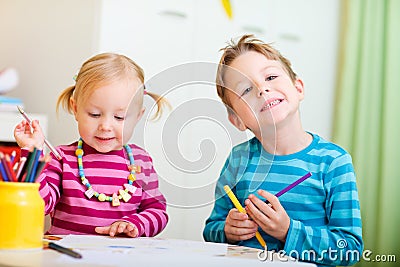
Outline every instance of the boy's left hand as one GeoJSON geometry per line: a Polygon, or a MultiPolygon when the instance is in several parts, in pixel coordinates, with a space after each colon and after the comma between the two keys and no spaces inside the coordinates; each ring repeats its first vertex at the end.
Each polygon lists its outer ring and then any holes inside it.
{"type": "Polygon", "coordinates": [[[114,236],[120,234],[125,234],[130,237],[137,237],[138,235],[138,229],[131,223],[124,221],[117,221],[115,222],[109,226],[97,227],[95,229],[96,233],[106,235],[114,236]]]}
{"type": "Polygon", "coordinates": [[[290,219],[285,210],[281,204],[276,196],[266,191],[262,190],[258,190],[258,194],[267,199],[271,204],[267,204],[263,201],[251,193],[248,198],[245,202],[246,207],[246,211],[249,215],[263,230],[265,232],[283,242],[285,242],[287,234],[290,224],[290,219]]]}

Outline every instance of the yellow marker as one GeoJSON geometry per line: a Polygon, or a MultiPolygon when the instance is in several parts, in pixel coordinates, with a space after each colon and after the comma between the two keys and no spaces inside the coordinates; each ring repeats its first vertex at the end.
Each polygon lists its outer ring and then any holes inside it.
{"type": "MultiPolygon", "coordinates": [[[[225,184],[224,189],[228,196],[231,200],[235,207],[241,213],[247,214],[246,213],[246,212],[244,208],[243,208],[238,200],[228,185],[226,185],[225,184]]],[[[266,243],[259,232],[257,230],[256,234],[256,238],[264,250],[265,248],[266,250],[266,243]]]]}

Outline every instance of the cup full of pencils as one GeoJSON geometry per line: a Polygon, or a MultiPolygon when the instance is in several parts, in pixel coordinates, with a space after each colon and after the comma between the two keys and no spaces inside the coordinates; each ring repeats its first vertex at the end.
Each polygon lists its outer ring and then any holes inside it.
{"type": "Polygon", "coordinates": [[[44,202],[39,193],[39,183],[35,182],[48,160],[39,149],[35,149],[26,157],[22,157],[18,162],[14,162],[12,155],[6,155],[0,151],[0,213],[3,217],[0,221],[0,230],[2,231],[0,241],[0,251],[13,250],[31,250],[42,249],[43,245],[42,241],[44,225],[44,202]]]}
{"type": "Polygon", "coordinates": [[[30,151],[26,157],[22,156],[17,163],[15,160],[15,152],[10,155],[0,152],[0,180],[6,182],[21,182],[34,183],[45,166],[48,161],[50,160],[50,156],[44,156],[42,150],[35,148],[31,151],[30,151]]]}

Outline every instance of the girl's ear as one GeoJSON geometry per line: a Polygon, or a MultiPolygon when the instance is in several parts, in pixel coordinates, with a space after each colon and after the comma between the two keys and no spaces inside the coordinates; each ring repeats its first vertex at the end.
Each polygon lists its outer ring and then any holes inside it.
{"type": "Polygon", "coordinates": [[[137,121],[139,121],[142,117],[145,111],[145,107],[143,107],[139,112],[137,116],[137,121]]]}
{"type": "Polygon", "coordinates": [[[229,112],[228,118],[231,123],[238,129],[241,131],[245,131],[247,128],[246,126],[240,118],[234,113],[229,112]]]}
{"type": "Polygon", "coordinates": [[[304,99],[304,85],[302,80],[300,79],[296,79],[296,82],[295,80],[294,85],[296,89],[299,94],[299,99],[302,100],[304,99]]]}
{"type": "Polygon", "coordinates": [[[76,102],[71,96],[70,101],[70,106],[73,112],[73,114],[75,118],[76,121],[77,119],[76,115],[77,113],[77,107],[76,102]]]}

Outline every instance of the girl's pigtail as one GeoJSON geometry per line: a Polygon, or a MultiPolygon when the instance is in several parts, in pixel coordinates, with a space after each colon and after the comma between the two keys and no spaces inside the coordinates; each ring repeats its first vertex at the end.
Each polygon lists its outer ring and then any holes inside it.
{"type": "Polygon", "coordinates": [[[70,99],[72,98],[75,88],[75,86],[71,86],[67,88],[62,92],[57,101],[56,108],[57,115],[59,114],[59,110],[60,104],[63,108],[63,109],[72,114],[73,114],[73,111],[71,106],[70,105],[70,99]]]}
{"type": "Polygon", "coordinates": [[[148,95],[156,102],[157,106],[157,110],[156,112],[151,119],[157,121],[161,117],[164,107],[166,107],[171,110],[172,108],[170,104],[167,99],[157,94],[145,90],[143,94],[148,95]]]}

